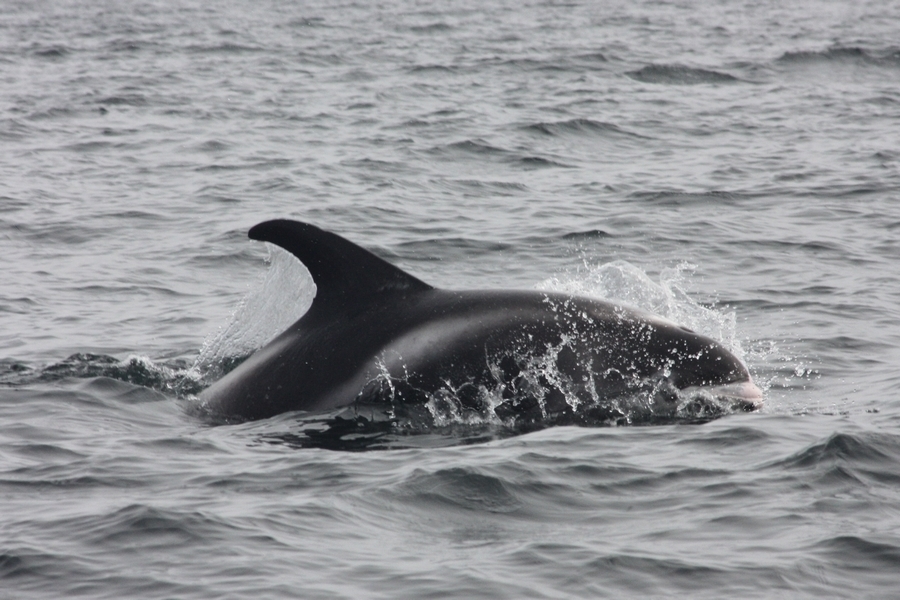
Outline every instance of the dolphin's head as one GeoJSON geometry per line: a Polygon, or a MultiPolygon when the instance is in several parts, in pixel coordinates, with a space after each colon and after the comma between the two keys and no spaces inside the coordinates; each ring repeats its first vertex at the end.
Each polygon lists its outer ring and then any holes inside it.
{"type": "Polygon", "coordinates": [[[753,382],[748,369],[741,360],[717,341],[672,323],[664,322],[654,325],[650,347],[654,364],[647,367],[658,369],[658,373],[677,391],[679,396],[701,395],[711,397],[742,410],[751,411],[762,407],[762,392],[753,382]]]}

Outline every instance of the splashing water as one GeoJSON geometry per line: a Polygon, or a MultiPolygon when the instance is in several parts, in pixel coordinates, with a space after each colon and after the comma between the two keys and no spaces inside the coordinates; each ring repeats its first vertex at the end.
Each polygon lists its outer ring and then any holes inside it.
{"type": "Polygon", "coordinates": [[[573,274],[549,278],[538,284],[535,289],[593,297],[618,303],[626,304],[658,315],[720,342],[743,361],[744,353],[736,333],[736,317],[733,312],[714,309],[703,306],[691,298],[684,289],[687,273],[691,273],[698,267],[689,263],[680,263],[677,267],[663,269],[660,275],[660,282],[656,283],[641,269],[625,261],[620,260],[600,265],[587,265],[573,274]]]}
{"type": "Polygon", "coordinates": [[[269,252],[266,261],[269,267],[261,277],[261,282],[254,285],[235,310],[228,324],[205,342],[192,369],[194,376],[207,383],[214,381],[235,367],[247,357],[300,318],[309,309],[316,294],[316,287],[309,272],[293,255],[271,244],[267,244],[269,252]]]}

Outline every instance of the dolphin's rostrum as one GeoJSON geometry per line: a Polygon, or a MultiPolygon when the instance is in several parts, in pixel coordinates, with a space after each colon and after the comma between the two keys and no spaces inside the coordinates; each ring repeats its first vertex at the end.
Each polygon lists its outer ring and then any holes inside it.
{"type": "Polygon", "coordinates": [[[469,411],[495,419],[553,423],[629,422],[634,414],[649,422],[692,410],[700,419],[734,409],[753,410],[761,404],[761,395],[742,362],[719,343],[652,314],[592,298],[537,291],[453,291],[434,288],[345,239],[306,223],[275,219],[255,226],[248,232],[251,239],[274,243],[296,256],[310,272],[318,290],[310,309],[293,325],[199,395],[210,413],[230,419],[260,419],[291,411],[327,411],[378,400],[401,406],[430,405],[432,412],[450,403],[460,412],[469,411]]]}

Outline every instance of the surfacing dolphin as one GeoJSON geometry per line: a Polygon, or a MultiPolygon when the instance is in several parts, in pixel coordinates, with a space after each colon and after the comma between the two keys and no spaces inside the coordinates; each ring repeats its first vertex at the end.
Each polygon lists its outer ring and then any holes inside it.
{"type": "Polygon", "coordinates": [[[549,424],[627,422],[686,416],[702,420],[735,410],[755,410],[763,399],[740,360],[715,341],[652,314],[591,298],[539,291],[453,291],[434,288],[340,236],[305,223],[275,219],[257,225],[248,232],[251,239],[273,243],[290,252],[307,267],[317,287],[311,308],[293,325],[199,395],[209,412],[226,419],[255,420],[290,411],[326,411],[381,402],[402,412],[403,407],[426,407],[437,420],[439,415],[549,424]]]}

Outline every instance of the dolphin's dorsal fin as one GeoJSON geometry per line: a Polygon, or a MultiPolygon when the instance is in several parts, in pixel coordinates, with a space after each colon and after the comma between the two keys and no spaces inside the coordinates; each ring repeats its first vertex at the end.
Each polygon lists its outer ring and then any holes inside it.
{"type": "Polygon", "coordinates": [[[250,229],[249,237],[254,240],[269,242],[279,246],[296,256],[309,271],[316,285],[317,290],[314,306],[320,309],[327,306],[336,309],[348,307],[360,302],[375,301],[377,297],[397,292],[401,293],[432,290],[432,286],[427,284],[353,243],[335,234],[306,223],[283,219],[263,222],[250,229]]]}

